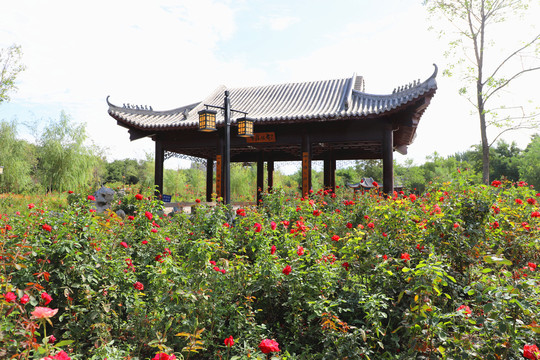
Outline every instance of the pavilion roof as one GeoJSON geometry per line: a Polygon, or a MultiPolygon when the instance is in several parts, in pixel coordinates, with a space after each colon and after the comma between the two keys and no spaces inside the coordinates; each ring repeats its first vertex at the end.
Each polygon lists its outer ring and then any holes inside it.
{"type": "MultiPolygon", "coordinates": [[[[219,87],[203,101],[166,111],[158,111],[141,106],[125,105],[121,107],[111,104],[107,98],[110,115],[125,126],[145,130],[171,130],[185,128],[196,128],[198,124],[198,111],[204,109],[206,105],[223,106],[224,91],[229,89],[232,109],[244,111],[257,123],[289,123],[375,117],[399,111],[427,94],[432,96],[437,88],[436,80],[437,70],[435,65],[435,72],[424,82],[417,81],[393,90],[393,94],[377,95],[364,92],[364,78],[355,74],[350,78],[237,88],[228,89],[224,86],[219,87]]],[[[217,117],[217,124],[224,122],[223,117],[219,111],[217,117]]],[[[237,114],[232,113],[232,122],[236,122],[237,114]]]]}

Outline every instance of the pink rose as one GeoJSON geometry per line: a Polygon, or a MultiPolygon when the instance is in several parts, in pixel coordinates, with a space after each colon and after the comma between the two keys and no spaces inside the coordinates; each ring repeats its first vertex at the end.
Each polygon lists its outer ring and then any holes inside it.
{"type": "Polygon", "coordinates": [[[36,307],[34,311],[31,313],[34,317],[39,319],[44,318],[49,318],[55,315],[58,311],[58,309],[52,309],[45,307],[36,307]]]}

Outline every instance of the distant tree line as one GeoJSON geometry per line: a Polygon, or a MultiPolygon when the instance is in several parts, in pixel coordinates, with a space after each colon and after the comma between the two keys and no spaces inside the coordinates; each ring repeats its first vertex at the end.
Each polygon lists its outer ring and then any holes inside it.
{"type": "MultiPolygon", "coordinates": [[[[152,155],[143,160],[128,159],[108,161],[98,147],[87,144],[87,134],[84,126],[73,122],[67,114],[61,113],[59,120],[51,122],[33,142],[19,138],[16,122],[0,121],[0,165],[5,167],[0,179],[0,192],[5,193],[42,193],[57,191],[96,189],[103,185],[118,188],[131,186],[143,190],[153,187],[154,177],[154,163],[152,155]]],[[[395,183],[410,191],[422,192],[428,183],[451,181],[459,169],[469,171],[479,184],[482,180],[482,149],[478,144],[467,151],[444,157],[435,153],[427,157],[425,163],[416,166],[410,159],[403,164],[395,163],[395,183]]],[[[519,149],[515,143],[509,144],[502,140],[490,149],[490,178],[524,181],[540,189],[540,136],[535,135],[525,149],[519,149]]],[[[206,181],[206,169],[201,164],[193,163],[190,168],[164,171],[164,193],[173,195],[174,201],[191,201],[205,197],[206,181]]],[[[254,201],[256,184],[256,164],[233,163],[231,171],[231,190],[235,201],[254,201]]],[[[382,183],[382,160],[360,160],[336,171],[336,183],[341,186],[360,182],[362,177],[370,177],[382,183]]],[[[296,191],[301,183],[301,168],[288,176],[277,170],[274,177],[274,186],[296,191]]],[[[312,170],[313,189],[317,190],[323,186],[323,171],[312,170]]]]}

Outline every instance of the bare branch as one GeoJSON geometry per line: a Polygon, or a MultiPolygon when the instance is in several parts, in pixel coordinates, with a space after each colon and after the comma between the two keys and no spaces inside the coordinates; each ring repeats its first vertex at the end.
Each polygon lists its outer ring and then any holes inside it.
{"type": "Polygon", "coordinates": [[[508,85],[511,81],[515,79],[524,73],[537,70],[540,70],[540,66],[536,67],[522,70],[513,75],[512,77],[496,88],[494,90],[490,92],[486,92],[486,95],[484,99],[484,103],[496,92],[501,89],[508,85]]]}
{"type": "Polygon", "coordinates": [[[496,74],[502,67],[505,63],[520,52],[522,51],[533,44],[540,39],[540,34],[537,34],[534,39],[520,48],[515,51],[502,61],[499,65],[494,71],[489,78],[493,78],[496,74]]]}

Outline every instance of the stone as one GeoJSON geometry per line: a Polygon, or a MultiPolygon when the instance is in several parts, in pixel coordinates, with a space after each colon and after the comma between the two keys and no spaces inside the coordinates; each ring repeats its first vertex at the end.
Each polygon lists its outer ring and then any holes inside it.
{"type": "Polygon", "coordinates": [[[105,210],[110,209],[112,203],[114,199],[115,194],[115,190],[105,187],[103,187],[96,191],[94,195],[95,199],[96,211],[99,213],[103,213],[105,210]]]}

